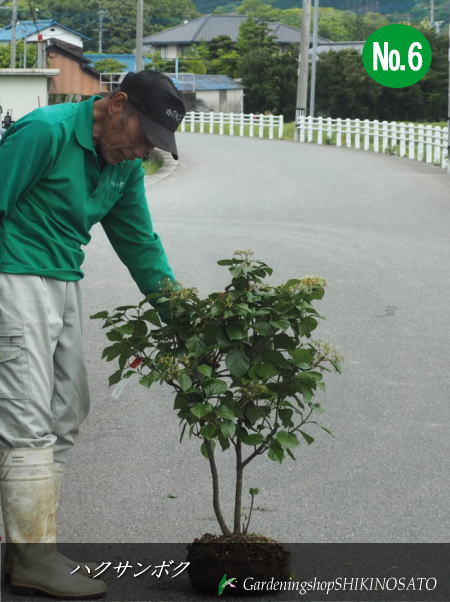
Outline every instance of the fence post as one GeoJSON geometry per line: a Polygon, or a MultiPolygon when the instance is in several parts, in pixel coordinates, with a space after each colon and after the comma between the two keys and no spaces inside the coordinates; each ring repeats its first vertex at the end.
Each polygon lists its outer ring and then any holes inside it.
{"type": "Polygon", "coordinates": [[[364,119],[364,150],[367,151],[370,149],[370,123],[368,119],[364,119]]]}
{"type": "Polygon", "coordinates": [[[397,122],[391,122],[391,152],[396,154],[397,156],[398,152],[398,139],[397,122]]]}
{"type": "Polygon", "coordinates": [[[404,123],[399,124],[399,140],[400,150],[399,155],[401,158],[405,157],[406,153],[406,127],[404,123]]]}
{"type": "Polygon", "coordinates": [[[306,136],[305,137],[306,123],[306,117],[303,115],[299,117],[299,123],[298,125],[300,129],[300,133],[299,140],[301,142],[305,142],[306,136]]]}
{"type": "Polygon", "coordinates": [[[415,142],[416,144],[415,135],[415,127],[413,123],[409,123],[408,128],[408,139],[409,137],[408,144],[408,158],[412,160],[416,159],[415,158],[415,142]]]}
{"type": "Polygon", "coordinates": [[[388,134],[388,123],[385,119],[382,122],[382,153],[386,153],[388,149],[388,143],[389,139],[388,134]]]}
{"type": "Polygon", "coordinates": [[[209,114],[209,134],[213,134],[214,130],[214,114],[215,113],[211,112],[209,114]]]}
{"type": "Polygon", "coordinates": [[[306,117],[308,124],[308,137],[307,139],[308,143],[313,142],[313,125],[314,118],[311,116],[306,117]]]}
{"type": "Polygon", "coordinates": [[[418,125],[418,143],[417,158],[420,162],[424,160],[424,149],[425,133],[425,129],[423,124],[419,124],[421,125],[418,125]]]}
{"type": "Polygon", "coordinates": [[[199,114],[200,118],[200,133],[204,134],[204,130],[205,116],[204,112],[200,112],[199,114]]]}
{"type": "Polygon", "coordinates": [[[323,144],[323,117],[319,116],[317,120],[317,143],[321,145],[323,144]]]}
{"type": "Polygon", "coordinates": [[[356,149],[360,149],[361,145],[360,139],[361,133],[361,123],[359,118],[358,118],[354,120],[355,130],[355,147],[356,149]]]}
{"type": "Polygon", "coordinates": [[[184,118],[181,123],[181,132],[185,132],[186,130],[186,119],[187,119],[189,114],[187,112],[184,118]]]}
{"type": "Polygon", "coordinates": [[[261,113],[259,115],[259,138],[262,138],[264,133],[264,127],[265,115],[261,113]]]}
{"type": "Polygon", "coordinates": [[[379,121],[374,119],[373,124],[373,148],[374,152],[379,152],[379,133],[380,135],[379,128],[379,121]]]}
{"type": "Polygon", "coordinates": [[[332,118],[328,117],[327,120],[327,139],[329,139],[331,145],[333,134],[333,129],[332,118]]]}
{"type": "Polygon", "coordinates": [[[190,114],[190,133],[195,132],[195,113],[193,110],[190,114]]]}
{"type": "Polygon", "coordinates": [[[351,121],[348,117],[345,121],[346,141],[346,147],[351,148],[352,144],[351,133],[351,121]]]}
{"type": "Polygon", "coordinates": [[[442,127],[441,130],[441,139],[442,143],[441,158],[441,165],[442,169],[447,167],[447,163],[449,159],[448,156],[448,128],[442,127]]]}
{"type": "Polygon", "coordinates": [[[254,133],[254,116],[252,112],[250,115],[249,137],[253,137],[254,133]]]}
{"type": "Polygon", "coordinates": [[[336,146],[341,148],[342,144],[342,119],[337,117],[336,122],[336,146]]]}
{"type": "Polygon", "coordinates": [[[278,135],[279,139],[281,139],[283,138],[284,130],[284,117],[285,116],[281,115],[278,117],[279,121],[279,128],[278,135]]]}
{"type": "Polygon", "coordinates": [[[274,135],[274,118],[273,114],[270,114],[269,119],[269,139],[273,139],[274,135]]]}
{"type": "Polygon", "coordinates": [[[425,140],[426,158],[426,162],[428,163],[432,163],[432,133],[433,129],[432,126],[426,126],[425,129],[425,140]]]}

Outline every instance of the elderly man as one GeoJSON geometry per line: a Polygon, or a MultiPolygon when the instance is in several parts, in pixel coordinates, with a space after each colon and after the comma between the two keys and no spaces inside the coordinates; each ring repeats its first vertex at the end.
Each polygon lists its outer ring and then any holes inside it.
{"type": "Polygon", "coordinates": [[[7,541],[12,545],[5,567],[6,578],[10,578],[13,592],[23,594],[38,592],[71,599],[98,597],[106,592],[105,584],[78,572],[70,574],[77,564],[57,552],[55,518],[63,468],[80,426],[89,409],[89,395],[82,349],[80,284],[84,254],[81,247],[89,242],[92,224],[101,223],[113,247],[143,294],[157,292],[163,277],[174,278],[160,239],[153,229],[145,195],[142,160],[149,150],[158,147],[177,156],[174,133],[186,113],[183,101],[169,78],[152,70],[127,74],[118,91],[107,97],[95,96],[79,104],[70,103],[40,108],[19,120],[3,135],[0,145],[0,483],[2,508],[7,541]],[[51,544],[44,546],[28,545],[37,543],[51,544]]]}

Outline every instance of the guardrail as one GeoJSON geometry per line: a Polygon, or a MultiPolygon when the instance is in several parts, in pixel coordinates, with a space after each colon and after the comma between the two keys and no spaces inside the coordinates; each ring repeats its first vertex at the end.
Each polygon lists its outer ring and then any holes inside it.
{"type": "Polygon", "coordinates": [[[234,113],[192,112],[187,112],[182,122],[180,132],[204,133],[237,136],[245,136],[274,139],[276,137],[280,139],[283,137],[284,120],[282,115],[278,116],[274,115],[234,113]]]}
{"type": "Polygon", "coordinates": [[[448,162],[448,129],[444,127],[419,124],[369,120],[334,119],[328,118],[302,116],[297,123],[297,141],[302,142],[311,142],[321,144],[333,144],[339,147],[347,147],[391,154],[436,165],[445,168],[448,162]]]}

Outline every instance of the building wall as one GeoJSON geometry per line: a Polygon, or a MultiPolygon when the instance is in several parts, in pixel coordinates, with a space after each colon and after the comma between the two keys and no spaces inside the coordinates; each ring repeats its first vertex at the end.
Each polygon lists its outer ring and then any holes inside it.
{"type": "Polygon", "coordinates": [[[196,99],[202,101],[215,112],[234,113],[239,113],[243,112],[243,89],[237,89],[235,90],[226,90],[196,91],[196,99]]]}
{"type": "Polygon", "coordinates": [[[16,121],[28,113],[37,108],[48,105],[47,80],[49,78],[45,75],[31,75],[5,74],[0,72],[0,105],[3,110],[2,119],[8,110],[12,110],[12,120],[16,121]]]}
{"type": "MultiPolygon", "coordinates": [[[[83,39],[79,36],[68,31],[63,28],[57,26],[53,26],[44,29],[38,33],[41,34],[42,34],[44,40],[48,39],[53,38],[66,42],[79,47],[83,49],[83,39]]],[[[36,33],[31,35],[27,37],[27,41],[32,42],[36,42],[38,39],[38,34],[36,33]]]]}
{"type": "Polygon", "coordinates": [[[60,74],[52,79],[49,90],[50,94],[77,94],[86,96],[97,94],[101,91],[107,91],[106,86],[100,87],[100,80],[90,75],[81,68],[81,64],[76,60],[62,54],[56,51],[49,51],[47,54],[47,64],[49,68],[56,68],[60,70],[60,74]]]}

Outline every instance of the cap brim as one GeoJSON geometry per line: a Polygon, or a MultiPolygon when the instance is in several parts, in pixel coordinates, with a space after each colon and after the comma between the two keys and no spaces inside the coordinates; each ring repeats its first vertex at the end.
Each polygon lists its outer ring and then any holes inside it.
{"type": "Polygon", "coordinates": [[[171,153],[174,159],[178,160],[178,153],[176,145],[174,132],[172,132],[142,113],[138,112],[142,128],[146,137],[155,147],[171,153]]]}

